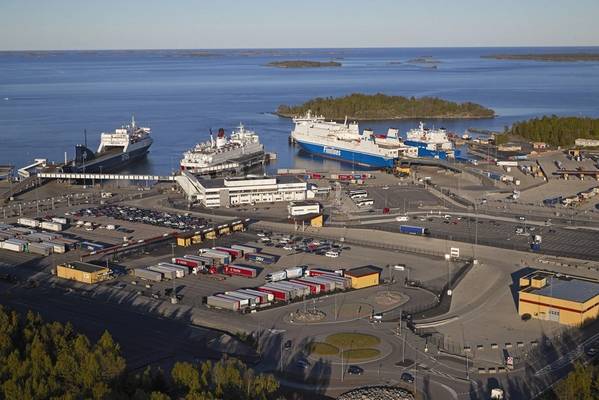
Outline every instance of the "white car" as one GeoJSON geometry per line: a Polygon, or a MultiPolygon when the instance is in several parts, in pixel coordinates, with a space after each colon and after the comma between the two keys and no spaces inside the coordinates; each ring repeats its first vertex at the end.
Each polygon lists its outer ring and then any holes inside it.
{"type": "Polygon", "coordinates": [[[336,258],[339,257],[339,253],[335,251],[327,251],[325,254],[326,257],[336,258]]]}
{"type": "Polygon", "coordinates": [[[288,244],[284,246],[283,249],[289,251],[290,251],[294,250],[293,246],[292,246],[288,244]]]}
{"type": "Polygon", "coordinates": [[[381,188],[384,190],[388,190],[389,188],[390,187],[386,185],[381,188]]]}
{"type": "Polygon", "coordinates": [[[396,219],[397,222],[405,222],[409,221],[409,217],[407,216],[397,216],[396,219]]]}

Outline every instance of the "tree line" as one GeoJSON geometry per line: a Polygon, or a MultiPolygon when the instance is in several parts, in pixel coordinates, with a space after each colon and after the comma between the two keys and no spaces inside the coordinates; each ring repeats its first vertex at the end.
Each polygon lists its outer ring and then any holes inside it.
{"type": "Polygon", "coordinates": [[[564,379],[560,381],[550,390],[543,395],[541,400],[595,400],[599,399],[599,367],[592,364],[587,365],[577,362],[574,366],[574,368],[564,379]]]}
{"type": "Polygon", "coordinates": [[[75,331],[71,323],[63,324],[57,322],[45,323],[37,313],[29,312],[24,316],[0,306],[0,399],[36,400],[41,399],[88,399],[101,400],[105,399],[164,400],[174,399],[201,400],[221,399],[228,400],[266,400],[276,398],[279,388],[278,383],[272,375],[256,373],[240,361],[232,358],[226,358],[216,362],[207,361],[196,364],[181,361],[175,364],[168,375],[159,369],[148,368],[140,373],[127,373],[125,360],[120,354],[120,348],[107,331],[95,342],[91,342],[86,336],[75,331]]]}
{"type": "Polygon", "coordinates": [[[457,103],[434,97],[423,97],[419,98],[398,96],[391,96],[380,93],[372,95],[355,93],[342,97],[317,97],[297,106],[280,105],[277,110],[278,116],[291,117],[303,115],[309,110],[318,115],[322,115],[328,119],[342,120],[346,117],[352,120],[382,120],[416,118],[491,118],[495,116],[494,111],[472,102],[457,103]]]}
{"type": "Polygon", "coordinates": [[[515,135],[534,141],[544,142],[555,147],[560,146],[565,147],[574,146],[576,138],[593,139],[599,139],[599,119],[595,119],[586,117],[560,117],[555,115],[551,115],[514,123],[506,132],[515,135]]]}

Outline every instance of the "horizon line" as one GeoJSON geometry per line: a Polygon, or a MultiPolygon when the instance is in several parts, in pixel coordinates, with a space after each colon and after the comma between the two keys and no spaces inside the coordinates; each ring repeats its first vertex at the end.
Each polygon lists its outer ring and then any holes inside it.
{"type": "Polygon", "coordinates": [[[15,52],[64,52],[75,51],[79,52],[104,51],[162,51],[217,50],[320,50],[343,49],[349,50],[358,49],[478,49],[497,48],[497,49],[506,48],[599,48],[599,44],[592,45],[493,45],[487,46],[471,45],[449,46],[359,46],[353,47],[349,46],[327,47],[225,47],[219,48],[215,47],[197,48],[178,47],[168,48],[95,48],[83,49],[84,48],[63,49],[0,49],[0,53],[15,52]]]}

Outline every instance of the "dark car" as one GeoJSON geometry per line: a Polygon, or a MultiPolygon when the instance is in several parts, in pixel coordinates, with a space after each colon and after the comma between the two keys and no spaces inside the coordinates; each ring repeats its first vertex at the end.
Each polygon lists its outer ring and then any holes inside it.
{"type": "Polygon", "coordinates": [[[414,383],[414,376],[407,372],[402,373],[402,374],[400,379],[405,382],[408,383],[414,383]]]}
{"type": "Polygon", "coordinates": [[[291,340],[287,340],[284,344],[284,348],[287,349],[291,349],[292,345],[292,341],[291,340]]]}
{"type": "Polygon", "coordinates": [[[360,367],[355,365],[350,365],[348,368],[347,373],[350,375],[362,375],[364,371],[363,368],[360,367]]]}

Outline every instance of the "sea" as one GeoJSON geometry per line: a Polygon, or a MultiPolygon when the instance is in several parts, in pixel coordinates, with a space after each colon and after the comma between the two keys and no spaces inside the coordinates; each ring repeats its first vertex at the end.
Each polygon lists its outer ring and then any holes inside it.
{"type": "MultiPolygon", "coordinates": [[[[499,60],[480,57],[494,54],[599,52],[599,47],[535,48],[410,48],[298,49],[174,50],[114,51],[46,51],[0,52],[0,163],[23,167],[39,157],[58,162],[74,156],[74,145],[84,142],[84,131],[90,148],[97,148],[101,132],[111,131],[128,122],[133,114],[139,125],[150,127],[155,141],[146,159],[128,167],[127,173],[169,174],[177,170],[182,153],[200,141],[208,140],[210,129],[215,132],[221,127],[229,131],[241,123],[259,133],[268,151],[276,153],[278,159],[267,167],[269,174],[279,168],[296,168],[338,170],[348,167],[340,162],[320,159],[289,145],[288,140],[292,126],[291,120],[276,116],[274,112],[279,104],[298,104],[315,97],[341,96],[357,92],[421,97],[432,96],[459,102],[471,101],[496,110],[497,117],[492,119],[456,120],[424,120],[428,127],[442,127],[460,135],[468,128],[499,131],[517,121],[550,114],[599,117],[599,62],[548,62],[499,60]],[[285,60],[339,61],[343,67],[329,68],[284,69],[266,66],[269,62],[285,60]],[[413,60],[428,56],[438,62],[437,68],[413,60]]],[[[418,125],[418,120],[364,121],[360,126],[384,133],[391,126],[403,133],[418,125]]]]}

